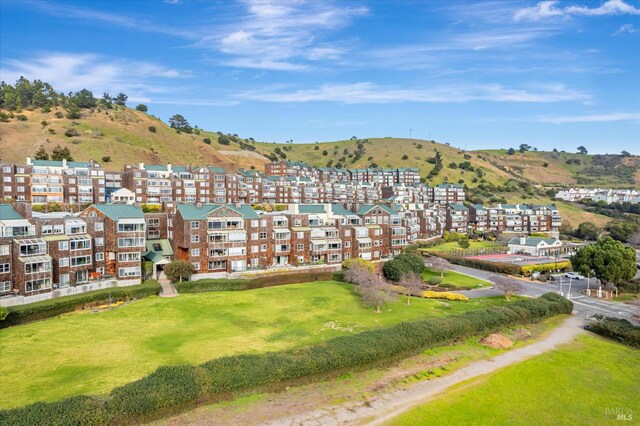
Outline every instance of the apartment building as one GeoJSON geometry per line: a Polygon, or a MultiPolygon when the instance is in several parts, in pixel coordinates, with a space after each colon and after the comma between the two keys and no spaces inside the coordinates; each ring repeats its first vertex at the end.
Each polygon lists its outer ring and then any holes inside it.
{"type": "Polygon", "coordinates": [[[504,227],[503,232],[514,233],[525,232],[529,233],[534,232],[558,232],[562,219],[558,207],[552,204],[547,205],[509,204],[498,204],[497,209],[504,212],[504,227]]]}
{"type": "Polygon", "coordinates": [[[319,173],[318,169],[306,163],[286,160],[281,160],[283,161],[272,162],[265,164],[265,174],[269,176],[296,177],[306,177],[315,178],[319,177],[319,173]]]}
{"type": "Polygon", "coordinates": [[[461,204],[451,203],[446,211],[446,229],[450,232],[467,233],[468,229],[469,213],[469,209],[465,205],[461,204]]]}
{"type": "Polygon", "coordinates": [[[471,204],[468,206],[469,212],[469,224],[475,231],[482,232],[495,232],[500,233],[505,231],[506,225],[506,214],[504,208],[492,207],[485,207],[479,204],[471,204]]]}
{"type": "Polygon", "coordinates": [[[114,275],[120,282],[138,282],[142,278],[141,263],[143,253],[146,252],[146,225],[143,212],[138,206],[122,204],[94,204],[80,214],[81,218],[103,221],[105,259],[104,272],[109,275],[114,275]]]}
{"type": "Polygon", "coordinates": [[[31,201],[31,177],[30,168],[24,165],[20,165],[4,163],[0,163],[0,180],[1,184],[0,189],[0,200],[11,199],[19,201],[31,201]]]}
{"type": "Polygon", "coordinates": [[[465,197],[464,186],[457,184],[440,184],[433,187],[433,193],[432,202],[438,204],[444,205],[455,204],[460,204],[465,201],[465,197]]]}

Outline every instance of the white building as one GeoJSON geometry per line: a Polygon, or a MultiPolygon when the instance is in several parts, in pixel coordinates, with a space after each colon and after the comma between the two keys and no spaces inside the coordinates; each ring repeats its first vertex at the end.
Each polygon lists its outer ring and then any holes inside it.
{"type": "Polygon", "coordinates": [[[508,254],[523,254],[535,256],[546,256],[559,254],[564,244],[559,240],[555,238],[549,238],[527,237],[524,236],[513,238],[508,242],[508,254]]]}

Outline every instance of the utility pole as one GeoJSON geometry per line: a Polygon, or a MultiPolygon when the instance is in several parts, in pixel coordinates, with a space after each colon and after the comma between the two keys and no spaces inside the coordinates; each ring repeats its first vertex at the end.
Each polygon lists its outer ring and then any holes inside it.
{"type": "Polygon", "coordinates": [[[567,299],[570,300],[571,300],[571,289],[572,279],[570,276],[569,281],[569,287],[567,295],[567,299]]]}
{"type": "Polygon", "coordinates": [[[563,280],[563,279],[564,278],[560,277],[560,288],[559,293],[562,297],[563,295],[562,288],[563,280]]]}

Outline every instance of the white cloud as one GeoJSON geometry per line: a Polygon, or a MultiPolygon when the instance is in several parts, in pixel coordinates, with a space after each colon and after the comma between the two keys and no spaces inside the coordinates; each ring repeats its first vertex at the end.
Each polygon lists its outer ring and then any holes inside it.
{"type": "Polygon", "coordinates": [[[230,66],[245,68],[260,68],[274,70],[303,70],[309,68],[309,61],[338,60],[347,49],[337,43],[331,43],[323,39],[330,35],[332,31],[346,26],[356,17],[368,13],[365,7],[355,7],[345,4],[336,5],[332,3],[300,0],[294,1],[262,0],[243,0],[247,12],[233,22],[221,26],[219,33],[204,38],[197,44],[201,47],[211,47],[233,57],[222,62],[230,66]]]}
{"type": "Polygon", "coordinates": [[[44,80],[51,84],[56,90],[65,92],[78,90],[86,88],[99,95],[105,92],[116,93],[121,91],[127,93],[131,99],[148,99],[148,95],[152,93],[160,93],[168,89],[163,84],[161,80],[187,78],[191,76],[191,72],[168,68],[150,62],[134,61],[110,58],[94,54],[77,54],[56,52],[42,54],[38,56],[22,60],[8,60],[3,62],[0,71],[1,80],[12,82],[21,76],[31,79],[39,79],[44,80]]]}
{"type": "Polygon", "coordinates": [[[298,103],[303,102],[333,102],[349,104],[413,102],[438,103],[457,103],[475,101],[539,103],[571,101],[589,99],[588,95],[568,88],[560,84],[546,85],[523,89],[508,88],[498,84],[453,86],[429,89],[382,87],[370,82],[360,82],[352,84],[328,84],[315,88],[288,91],[280,90],[267,90],[241,93],[236,97],[243,99],[270,102],[298,103]]]}
{"type": "Polygon", "coordinates": [[[631,24],[623,24],[617,31],[612,34],[615,36],[620,35],[625,33],[632,34],[640,33],[640,30],[633,25],[631,24]]]}
{"type": "Polygon", "coordinates": [[[575,15],[593,16],[620,15],[625,14],[640,15],[640,10],[622,0],[607,0],[598,7],[591,8],[589,6],[575,5],[564,7],[556,7],[560,4],[558,0],[547,0],[538,2],[535,6],[518,9],[513,15],[514,21],[538,21],[545,18],[550,18],[554,17],[565,18],[575,15]]]}
{"type": "Polygon", "coordinates": [[[591,115],[573,116],[545,117],[539,118],[538,121],[552,123],[556,124],[569,123],[603,122],[626,121],[640,121],[640,113],[608,113],[610,114],[591,115]]]}

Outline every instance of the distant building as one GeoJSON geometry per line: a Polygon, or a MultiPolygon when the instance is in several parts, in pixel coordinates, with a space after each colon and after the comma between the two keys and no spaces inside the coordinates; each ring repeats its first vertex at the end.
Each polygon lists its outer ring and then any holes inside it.
{"type": "Polygon", "coordinates": [[[536,256],[551,256],[560,254],[564,244],[559,239],[553,238],[542,238],[521,236],[523,237],[515,237],[508,241],[508,254],[522,254],[536,256]]]}

